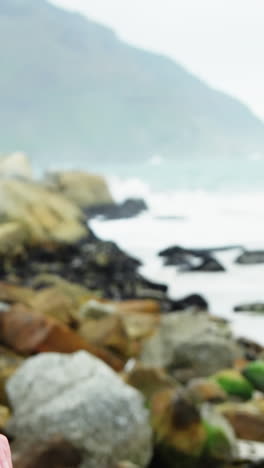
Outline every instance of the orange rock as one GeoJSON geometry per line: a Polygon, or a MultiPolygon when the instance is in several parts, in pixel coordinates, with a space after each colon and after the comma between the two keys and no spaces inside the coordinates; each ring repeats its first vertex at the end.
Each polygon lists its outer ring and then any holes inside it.
{"type": "Polygon", "coordinates": [[[112,317],[103,318],[99,320],[93,319],[86,320],[78,330],[79,334],[86,340],[91,343],[98,346],[112,349],[124,356],[129,356],[129,339],[124,327],[121,319],[117,316],[110,316],[112,317]]]}
{"type": "Polygon", "coordinates": [[[158,301],[152,300],[128,300],[126,301],[114,302],[117,308],[118,313],[124,314],[129,313],[151,314],[159,314],[161,311],[160,304],[158,301]]]}
{"type": "Polygon", "coordinates": [[[42,352],[52,352],[71,353],[80,350],[85,350],[93,354],[103,360],[116,370],[121,370],[124,364],[111,353],[87,342],[75,332],[65,325],[52,318],[35,313],[30,309],[20,304],[16,304],[7,312],[0,314],[0,337],[3,342],[17,352],[26,355],[42,352]]]}
{"type": "Polygon", "coordinates": [[[57,320],[70,326],[76,322],[77,309],[74,304],[70,297],[63,294],[58,291],[56,287],[49,287],[35,293],[35,295],[31,301],[31,305],[33,310],[44,315],[56,318],[57,320]]]}

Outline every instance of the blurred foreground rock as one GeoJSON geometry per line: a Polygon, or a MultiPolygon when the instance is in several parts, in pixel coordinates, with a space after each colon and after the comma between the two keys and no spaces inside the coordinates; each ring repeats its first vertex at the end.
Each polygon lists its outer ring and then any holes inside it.
{"type": "Polygon", "coordinates": [[[208,314],[194,314],[190,311],[183,314],[176,313],[162,316],[160,326],[156,333],[148,340],[145,341],[141,359],[145,365],[154,365],[165,368],[178,379],[182,381],[187,381],[194,377],[206,377],[218,371],[232,366],[235,360],[239,358],[242,354],[241,349],[233,338],[227,325],[213,319],[208,314]]]}
{"type": "Polygon", "coordinates": [[[7,387],[8,394],[14,413],[7,430],[14,436],[18,436],[24,445],[39,444],[59,435],[83,452],[82,468],[107,468],[111,465],[122,460],[128,460],[142,467],[146,467],[151,457],[151,431],[148,420],[148,413],[143,404],[143,398],[138,391],[127,385],[108,367],[99,360],[84,352],[80,352],[69,356],[51,353],[38,356],[27,360],[17,372],[9,381],[7,387]]]}

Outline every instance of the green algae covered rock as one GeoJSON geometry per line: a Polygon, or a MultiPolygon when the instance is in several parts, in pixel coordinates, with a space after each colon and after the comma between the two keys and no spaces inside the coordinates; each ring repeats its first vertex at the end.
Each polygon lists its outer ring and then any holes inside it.
{"type": "Polygon", "coordinates": [[[228,369],[219,372],[215,374],[213,378],[223,389],[228,395],[232,396],[236,396],[246,400],[251,398],[253,394],[253,387],[247,379],[241,375],[239,371],[232,369],[228,369]]]}
{"type": "Polygon", "coordinates": [[[204,404],[201,409],[201,415],[207,436],[207,439],[204,448],[204,456],[207,458],[219,461],[228,461],[233,459],[238,453],[236,436],[232,427],[226,419],[221,414],[217,413],[213,406],[208,404],[204,404]]]}
{"type": "Polygon", "coordinates": [[[258,360],[251,363],[244,369],[243,374],[248,380],[256,389],[261,391],[264,392],[264,360],[258,360]]]}

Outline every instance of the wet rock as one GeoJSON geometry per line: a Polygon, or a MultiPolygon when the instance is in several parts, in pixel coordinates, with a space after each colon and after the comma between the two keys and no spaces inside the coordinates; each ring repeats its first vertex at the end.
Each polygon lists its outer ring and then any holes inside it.
{"type": "Polygon", "coordinates": [[[210,272],[219,271],[225,271],[225,268],[221,265],[219,261],[215,259],[212,255],[213,252],[221,250],[226,250],[233,247],[218,248],[206,249],[186,249],[178,246],[174,246],[159,252],[159,256],[165,258],[165,265],[172,265],[179,266],[182,271],[206,271],[210,272]]]}
{"type": "Polygon", "coordinates": [[[7,387],[9,398],[14,411],[14,415],[8,427],[10,434],[17,437],[25,446],[33,443],[37,445],[58,434],[84,453],[80,468],[107,468],[122,460],[128,460],[142,467],[147,466],[151,456],[151,431],[148,420],[148,412],[144,407],[143,398],[136,390],[126,384],[107,366],[99,360],[84,352],[80,352],[69,356],[53,353],[45,354],[29,359],[9,381],[7,387]]]}
{"type": "Polygon", "coordinates": [[[187,309],[193,309],[199,311],[207,311],[208,309],[208,302],[201,295],[197,294],[192,294],[187,296],[182,299],[170,301],[171,307],[171,311],[176,311],[181,310],[185,311],[187,309]]]}
{"type": "Polygon", "coordinates": [[[202,262],[197,265],[186,265],[182,267],[180,271],[201,272],[221,272],[225,271],[225,268],[221,264],[219,261],[212,257],[205,258],[207,259],[202,260],[202,262]]]}
{"type": "Polygon", "coordinates": [[[14,351],[23,355],[29,355],[41,352],[51,352],[72,353],[79,350],[85,350],[104,360],[111,366],[117,370],[121,370],[123,366],[123,362],[108,351],[92,344],[85,340],[74,331],[65,325],[50,317],[43,316],[20,304],[15,304],[10,308],[8,312],[2,312],[0,315],[0,336],[1,342],[12,348],[14,351]]]}
{"type": "Polygon", "coordinates": [[[186,394],[194,403],[199,404],[206,402],[217,403],[222,402],[227,400],[227,394],[220,385],[212,380],[203,378],[197,378],[191,380],[188,384],[186,390],[186,394]]]}
{"type": "Polygon", "coordinates": [[[234,307],[234,311],[237,312],[249,312],[260,313],[264,313],[264,303],[250,303],[248,304],[242,304],[234,307]]]}
{"type": "Polygon", "coordinates": [[[242,254],[237,257],[235,261],[236,263],[246,265],[255,264],[264,263],[264,252],[263,250],[259,250],[249,251],[245,250],[242,254]]]}
{"type": "Polygon", "coordinates": [[[232,396],[236,396],[246,400],[251,399],[253,392],[253,387],[249,381],[241,375],[241,373],[236,370],[232,369],[228,369],[219,372],[212,377],[223,389],[228,395],[232,396]]]}
{"type": "Polygon", "coordinates": [[[85,210],[86,215],[91,218],[98,216],[103,216],[103,218],[107,220],[122,219],[131,218],[136,216],[140,214],[148,209],[147,205],[143,199],[128,199],[123,202],[119,204],[108,204],[100,205],[89,208],[85,210]]]}
{"type": "Polygon", "coordinates": [[[264,392],[264,360],[259,360],[252,362],[245,367],[243,371],[243,375],[247,378],[256,389],[261,391],[264,392]]]}
{"type": "Polygon", "coordinates": [[[114,202],[105,179],[99,175],[77,171],[67,171],[61,172],[49,173],[46,179],[47,183],[55,190],[59,192],[79,207],[83,209],[90,207],[103,205],[110,206],[114,204],[114,202]]]}
{"type": "Polygon", "coordinates": [[[241,351],[231,334],[229,327],[225,324],[214,320],[207,314],[198,314],[190,312],[186,312],[183,314],[173,313],[161,317],[161,324],[157,332],[149,339],[145,341],[141,358],[142,362],[146,365],[151,366],[163,367],[176,377],[176,379],[185,380],[180,377],[185,375],[187,380],[194,377],[207,377],[224,368],[232,367],[233,362],[241,355],[241,351]]]}

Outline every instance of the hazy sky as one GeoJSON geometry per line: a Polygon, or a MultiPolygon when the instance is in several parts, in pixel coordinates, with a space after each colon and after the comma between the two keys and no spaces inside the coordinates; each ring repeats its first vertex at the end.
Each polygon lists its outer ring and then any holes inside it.
{"type": "Polygon", "coordinates": [[[264,0],[51,0],[56,4],[77,10],[86,14],[91,18],[112,27],[125,40],[142,47],[164,53],[174,58],[179,62],[214,86],[239,97],[264,118],[264,0]]]}

